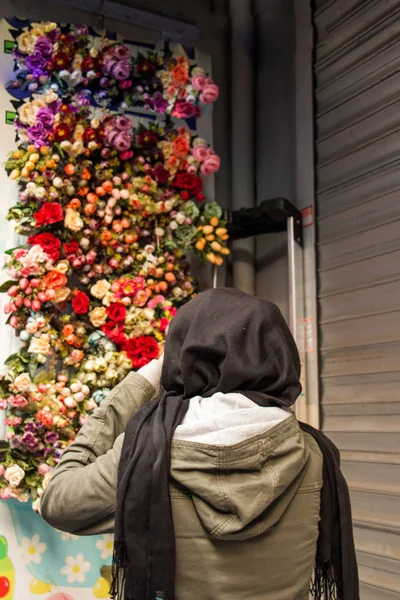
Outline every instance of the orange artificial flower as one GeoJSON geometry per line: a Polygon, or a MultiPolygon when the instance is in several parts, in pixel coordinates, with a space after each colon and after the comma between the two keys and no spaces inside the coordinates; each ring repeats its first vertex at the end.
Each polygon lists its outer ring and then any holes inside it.
{"type": "Polygon", "coordinates": [[[190,150],[190,144],[188,138],[184,135],[178,135],[172,142],[173,148],[175,152],[178,156],[184,156],[188,154],[190,150]]]}
{"type": "Polygon", "coordinates": [[[84,208],[84,211],[86,216],[90,216],[96,212],[96,206],[93,204],[86,204],[84,208]]]}
{"type": "Polygon", "coordinates": [[[70,324],[66,324],[63,328],[62,332],[65,337],[70,335],[73,334],[74,330],[74,327],[70,324]]]}
{"type": "Polygon", "coordinates": [[[76,209],[80,208],[81,204],[80,200],[77,198],[73,198],[68,205],[68,207],[69,207],[76,210],[76,209]]]}
{"type": "Polygon", "coordinates": [[[92,203],[90,204],[95,204],[97,201],[98,200],[98,196],[94,193],[93,192],[89,192],[87,195],[87,202],[92,203]]]}
{"type": "Polygon", "coordinates": [[[189,77],[189,72],[186,64],[182,63],[183,64],[179,64],[173,68],[171,72],[174,83],[178,85],[182,85],[186,83],[189,77]]]}
{"type": "Polygon", "coordinates": [[[53,270],[48,273],[44,276],[43,281],[44,288],[51,289],[59,289],[65,286],[67,282],[67,277],[63,274],[58,271],[53,270]]]}
{"type": "Polygon", "coordinates": [[[81,188],[80,187],[79,193],[78,191],[79,196],[83,197],[87,195],[89,193],[90,189],[90,188],[86,186],[81,188]]]}
{"type": "Polygon", "coordinates": [[[189,163],[187,159],[185,158],[181,160],[179,164],[179,169],[183,171],[187,171],[188,167],[189,167],[189,163]]]}

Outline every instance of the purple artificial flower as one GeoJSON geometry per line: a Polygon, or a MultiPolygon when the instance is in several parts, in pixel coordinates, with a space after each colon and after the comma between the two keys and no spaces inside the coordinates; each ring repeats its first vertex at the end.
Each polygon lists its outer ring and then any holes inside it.
{"type": "Polygon", "coordinates": [[[59,437],[57,433],[52,431],[48,431],[45,435],[45,439],[46,443],[51,444],[55,444],[57,441],[59,437]]]}
{"type": "Polygon", "coordinates": [[[112,143],[119,152],[122,152],[130,149],[132,144],[132,135],[130,132],[126,131],[121,131],[117,133],[117,134],[114,138],[112,143]]]}
{"type": "Polygon", "coordinates": [[[79,107],[90,106],[91,102],[90,101],[90,96],[91,94],[89,90],[85,90],[78,93],[74,96],[75,101],[76,101],[79,107]]]}
{"type": "Polygon", "coordinates": [[[44,107],[40,108],[36,116],[37,121],[40,121],[46,129],[51,130],[54,123],[54,114],[52,110],[48,108],[44,107]]]}
{"type": "Polygon", "coordinates": [[[63,453],[64,452],[60,449],[56,449],[55,448],[54,453],[55,458],[60,459],[63,453]]]}
{"type": "Polygon", "coordinates": [[[15,436],[11,438],[10,442],[11,446],[15,448],[19,448],[21,445],[21,440],[20,436],[16,435],[15,436]]]}
{"type": "Polygon", "coordinates": [[[62,103],[61,99],[58,99],[53,102],[47,105],[48,110],[49,109],[55,114],[59,113],[62,105],[62,103]]]}
{"type": "Polygon", "coordinates": [[[36,430],[35,425],[34,423],[30,422],[31,423],[27,423],[24,427],[24,432],[27,433],[35,433],[36,430]]]}
{"type": "Polygon", "coordinates": [[[27,134],[30,141],[36,145],[43,146],[47,137],[48,133],[44,127],[43,123],[41,121],[37,121],[34,126],[27,129],[27,134]]]}
{"type": "Polygon", "coordinates": [[[119,81],[122,81],[129,78],[130,72],[130,63],[127,61],[119,61],[113,65],[111,69],[111,75],[116,79],[119,81]]]}
{"type": "Polygon", "coordinates": [[[76,27],[76,34],[79,36],[87,36],[88,34],[88,27],[86,26],[82,26],[80,25],[76,27]]]}
{"type": "Polygon", "coordinates": [[[49,38],[47,37],[43,36],[37,39],[35,46],[35,50],[36,50],[40,51],[43,56],[43,57],[48,58],[52,56],[53,50],[53,45],[49,38]]]}
{"type": "Polygon", "coordinates": [[[40,51],[41,50],[35,49],[33,54],[32,55],[27,57],[26,61],[26,65],[29,71],[32,71],[36,69],[41,69],[45,66],[47,61],[46,59],[40,51]]]}
{"type": "Polygon", "coordinates": [[[106,77],[101,77],[99,83],[101,88],[106,88],[110,86],[110,80],[106,77]]]}
{"type": "Polygon", "coordinates": [[[60,34],[60,29],[58,28],[56,28],[46,34],[48,39],[54,44],[57,41],[60,34]]]}
{"type": "Polygon", "coordinates": [[[126,61],[130,59],[131,57],[131,52],[129,48],[123,45],[117,45],[119,46],[114,46],[113,50],[113,54],[118,60],[122,61],[126,61]]]}
{"type": "Polygon", "coordinates": [[[36,421],[35,423],[35,427],[38,431],[42,430],[44,426],[42,422],[40,421],[36,421]]]}
{"type": "Polygon", "coordinates": [[[119,131],[126,131],[131,129],[132,127],[132,121],[127,117],[123,115],[121,115],[112,120],[114,121],[113,122],[119,131]]]}
{"type": "Polygon", "coordinates": [[[38,438],[37,438],[31,433],[27,432],[22,435],[21,440],[21,444],[25,446],[30,452],[35,452],[39,449],[40,445],[38,438]]]}

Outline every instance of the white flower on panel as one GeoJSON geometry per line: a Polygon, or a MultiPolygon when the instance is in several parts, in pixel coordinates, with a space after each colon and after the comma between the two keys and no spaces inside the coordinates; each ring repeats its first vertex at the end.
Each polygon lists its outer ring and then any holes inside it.
{"type": "Polygon", "coordinates": [[[22,539],[22,547],[23,557],[26,564],[32,563],[36,564],[40,564],[42,560],[42,554],[46,551],[47,547],[46,543],[40,541],[40,537],[37,533],[30,539],[24,536],[22,539]]]}
{"type": "Polygon", "coordinates": [[[101,552],[101,557],[104,561],[105,560],[112,556],[113,552],[114,542],[114,536],[110,534],[105,534],[103,538],[97,541],[96,546],[101,552]]]}
{"type": "Polygon", "coordinates": [[[66,558],[66,565],[60,570],[61,574],[67,577],[67,581],[70,585],[76,581],[80,583],[84,582],[86,578],[85,574],[90,570],[91,564],[87,561],[85,561],[83,554],[80,554],[75,557],[70,556],[66,558]]]}

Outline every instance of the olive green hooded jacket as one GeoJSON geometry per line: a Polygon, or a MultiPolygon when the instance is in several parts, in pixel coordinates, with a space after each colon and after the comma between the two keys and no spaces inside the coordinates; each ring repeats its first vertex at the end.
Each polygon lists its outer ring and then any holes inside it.
{"type": "MultiPolygon", "coordinates": [[[[170,491],[176,539],[176,600],[307,600],[317,541],[322,479],[322,457],[316,442],[301,430],[294,415],[289,412],[267,429],[240,442],[228,445],[224,441],[224,432],[218,432],[224,443],[213,443],[187,440],[177,435],[172,444],[170,491]]],[[[66,450],[41,500],[41,513],[44,519],[57,529],[79,535],[113,533],[118,467],[126,424],[133,414],[156,394],[156,388],[142,374],[132,373],[114,389],[81,430],[73,444],[66,450]]]]}

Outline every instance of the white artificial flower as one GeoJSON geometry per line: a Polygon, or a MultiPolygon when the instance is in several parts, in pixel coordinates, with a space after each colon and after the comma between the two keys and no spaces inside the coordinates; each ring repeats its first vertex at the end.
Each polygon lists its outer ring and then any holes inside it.
{"type": "Polygon", "coordinates": [[[12,488],[17,488],[23,479],[25,475],[25,471],[20,467],[16,464],[12,465],[5,470],[4,477],[8,482],[12,488]]]}
{"type": "Polygon", "coordinates": [[[101,559],[106,560],[113,555],[114,540],[114,536],[110,534],[105,534],[102,539],[97,541],[96,546],[101,552],[101,559]]]}
{"type": "Polygon", "coordinates": [[[67,577],[68,584],[72,584],[75,582],[83,583],[86,578],[86,574],[90,569],[91,565],[89,561],[85,561],[83,554],[78,554],[75,558],[69,555],[66,559],[66,565],[60,570],[61,574],[67,577]]]}
{"type": "Polygon", "coordinates": [[[36,187],[35,193],[34,194],[37,199],[43,199],[46,195],[46,190],[44,187],[40,186],[41,187],[36,187]]]}
{"type": "Polygon", "coordinates": [[[176,222],[181,225],[184,224],[185,220],[186,220],[186,216],[184,214],[179,212],[175,217],[176,222]]]}
{"type": "Polygon", "coordinates": [[[25,564],[33,563],[37,565],[41,563],[42,559],[42,555],[47,549],[47,544],[40,541],[40,536],[36,533],[30,540],[27,536],[22,538],[22,551],[25,564]]]}

